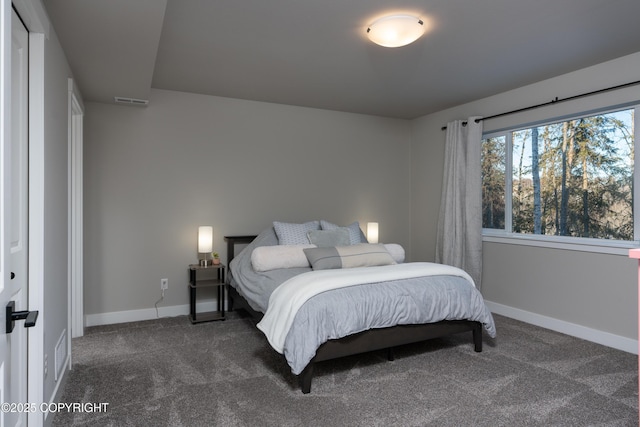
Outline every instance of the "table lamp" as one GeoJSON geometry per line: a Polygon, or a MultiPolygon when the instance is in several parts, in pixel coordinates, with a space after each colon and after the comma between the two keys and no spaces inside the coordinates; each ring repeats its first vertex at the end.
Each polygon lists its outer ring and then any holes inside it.
{"type": "Polygon", "coordinates": [[[376,244],[378,243],[379,235],[378,223],[376,222],[368,222],[367,225],[367,239],[369,243],[376,244]]]}
{"type": "Polygon", "coordinates": [[[209,265],[211,260],[207,258],[209,258],[213,250],[213,226],[199,226],[198,231],[198,253],[203,254],[203,259],[200,260],[200,265],[205,266],[209,265]]]}

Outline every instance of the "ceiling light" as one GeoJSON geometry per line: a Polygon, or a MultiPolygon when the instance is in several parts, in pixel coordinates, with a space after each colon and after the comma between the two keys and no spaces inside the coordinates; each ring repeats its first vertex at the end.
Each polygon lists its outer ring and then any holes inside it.
{"type": "Polygon", "coordinates": [[[372,23],[367,30],[368,36],[370,40],[379,45],[386,47],[398,47],[407,45],[415,41],[423,34],[425,30],[423,21],[416,17],[407,15],[389,15],[381,18],[372,23]]]}

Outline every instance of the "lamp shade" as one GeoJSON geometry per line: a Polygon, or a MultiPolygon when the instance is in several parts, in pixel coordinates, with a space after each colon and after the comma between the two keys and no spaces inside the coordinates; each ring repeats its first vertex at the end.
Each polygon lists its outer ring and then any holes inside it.
{"type": "Polygon", "coordinates": [[[198,231],[198,253],[211,253],[213,250],[213,226],[199,226],[198,231]]]}
{"type": "Polygon", "coordinates": [[[408,15],[391,15],[380,18],[371,24],[367,29],[367,33],[370,40],[379,45],[386,47],[399,47],[407,45],[413,42],[422,36],[425,30],[423,21],[416,17],[408,15]]]}
{"type": "Polygon", "coordinates": [[[378,231],[378,223],[376,222],[368,222],[367,225],[367,239],[369,243],[378,243],[379,238],[378,231]]]}

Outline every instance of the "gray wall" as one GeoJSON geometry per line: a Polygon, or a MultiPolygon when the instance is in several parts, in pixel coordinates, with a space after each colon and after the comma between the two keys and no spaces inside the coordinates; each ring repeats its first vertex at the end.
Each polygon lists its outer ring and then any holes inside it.
{"type": "Polygon", "coordinates": [[[409,121],[152,89],[149,107],[142,108],[93,103],[86,103],[85,130],[85,262],[84,279],[85,315],[152,308],[160,295],[160,278],[169,278],[169,289],[160,307],[188,304],[187,265],[197,262],[196,237],[198,225],[212,225],[214,229],[214,248],[225,259],[224,235],[259,233],[274,220],[296,222],[320,218],[344,225],[353,221],[379,221],[381,241],[401,243],[411,256],[410,191],[411,134],[409,121]]]}
{"type": "MultiPolygon", "coordinates": [[[[486,300],[521,310],[637,340],[638,322],[636,261],[628,259],[627,254],[613,255],[484,242],[483,263],[483,293],[486,300]]],[[[440,128],[449,121],[476,115],[487,116],[550,101],[556,97],[563,98],[637,80],[640,67],[640,52],[622,58],[426,116],[412,122],[412,226],[413,236],[412,247],[415,260],[433,260],[435,255],[435,240],[443,170],[445,133],[440,128]]],[[[629,88],[484,122],[485,131],[496,130],[601,107],[640,101],[640,86],[629,88]]]]}
{"type": "MultiPolygon", "coordinates": [[[[196,260],[196,226],[214,225],[214,248],[224,256],[223,234],[258,233],[274,220],[294,221],[324,218],[338,223],[379,221],[382,241],[399,243],[406,247],[410,260],[433,260],[444,156],[444,133],[440,128],[449,121],[473,115],[486,116],[636,80],[640,53],[409,121],[158,90],[152,90],[150,107],[138,108],[92,103],[86,105],[85,136],[85,309],[87,315],[151,308],[160,295],[159,279],[169,277],[169,290],[160,307],[187,304],[186,266],[196,260]]],[[[637,290],[634,263],[624,255],[611,255],[485,242],[483,292],[489,302],[637,340],[637,290]]],[[[640,99],[640,88],[636,87],[484,122],[487,131],[640,99]]]]}

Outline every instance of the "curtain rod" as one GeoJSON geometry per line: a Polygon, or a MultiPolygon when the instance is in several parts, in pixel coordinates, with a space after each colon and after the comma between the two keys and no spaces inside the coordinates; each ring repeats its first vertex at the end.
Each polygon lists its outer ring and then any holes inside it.
{"type": "MultiPolygon", "coordinates": [[[[532,106],[514,110],[482,118],[477,119],[473,120],[477,123],[483,120],[489,120],[495,118],[530,110],[562,102],[568,101],[601,93],[640,84],[640,81],[635,81],[633,82],[627,83],[611,87],[577,95],[562,99],[559,99],[557,96],[554,100],[532,106]]],[[[446,130],[448,126],[443,126],[440,130],[446,130]]],[[[463,126],[466,126],[467,121],[462,122],[463,126]]]]}

